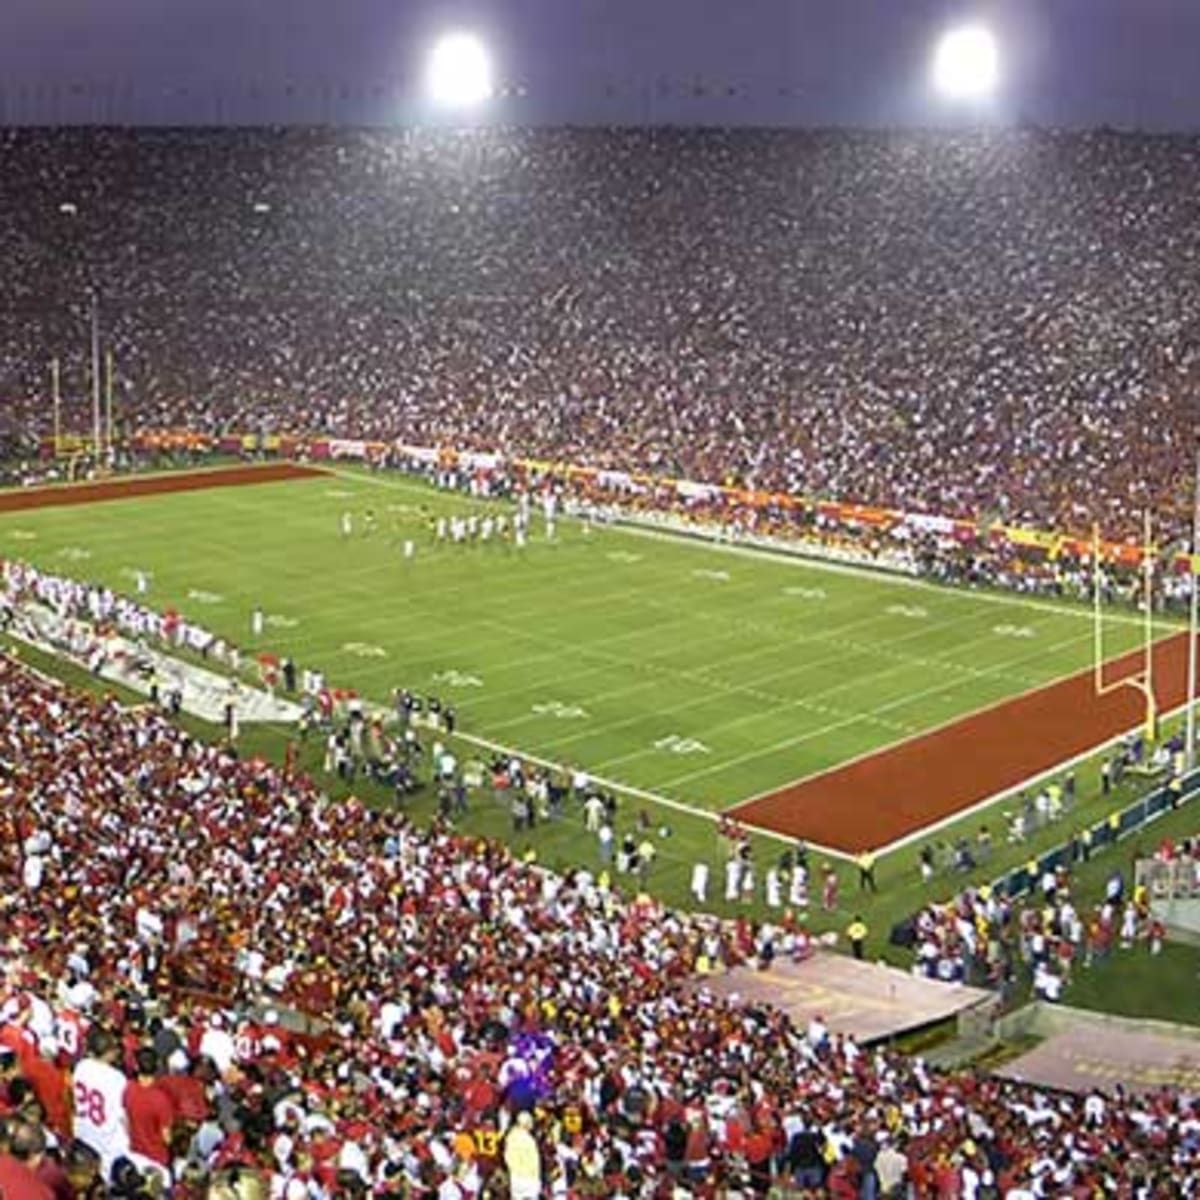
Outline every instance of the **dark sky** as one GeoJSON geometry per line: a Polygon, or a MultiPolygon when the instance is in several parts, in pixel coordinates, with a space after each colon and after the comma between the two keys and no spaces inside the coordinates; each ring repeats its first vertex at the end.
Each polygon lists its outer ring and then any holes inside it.
{"type": "Polygon", "coordinates": [[[1200,130],[1200,0],[716,0],[0,0],[0,123],[132,122],[136,123],[413,122],[430,118],[419,100],[422,54],[433,34],[446,27],[472,28],[487,36],[495,52],[498,78],[525,90],[491,104],[485,118],[508,123],[566,122],[889,125],[1024,119],[1047,125],[1200,130]],[[946,105],[930,95],[927,70],[932,41],[949,22],[985,18],[1002,39],[1003,89],[989,112],[946,105]]]}

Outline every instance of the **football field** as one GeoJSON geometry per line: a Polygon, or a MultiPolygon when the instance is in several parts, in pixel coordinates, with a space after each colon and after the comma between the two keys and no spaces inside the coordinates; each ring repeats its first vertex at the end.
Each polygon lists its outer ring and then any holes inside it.
{"type": "MultiPolygon", "coordinates": [[[[0,514],[0,554],[133,594],[138,571],[150,577],[149,603],[178,610],[239,644],[246,657],[268,650],[322,670],[332,685],[350,687],[383,704],[398,685],[451,702],[466,733],[698,810],[722,811],[1079,671],[1091,664],[1093,624],[1085,608],[994,593],[972,592],[640,531],[560,521],[552,542],[536,515],[529,544],[436,544],[430,526],[435,515],[482,514],[489,506],[403,477],[340,471],[322,477],[0,514]],[[253,638],[249,616],[257,604],[266,614],[264,637],[253,638]],[[352,514],[354,534],[341,536],[341,515],[352,514]],[[364,530],[367,510],[375,513],[376,531],[364,530]]],[[[1107,621],[1106,653],[1138,646],[1141,624],[1130,614],[1107,621]]]]}

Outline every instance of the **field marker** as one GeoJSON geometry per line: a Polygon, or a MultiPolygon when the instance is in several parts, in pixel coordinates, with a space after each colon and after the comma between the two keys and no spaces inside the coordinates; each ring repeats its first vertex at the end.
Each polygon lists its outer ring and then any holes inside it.
{"type": "Polygon", "coordinates": [[[212,605],[220,604],[224,602],[224,596],[217,593],[201,589],[189,589],[186,595],[187,599],[198,603],[212,605]]]}
{"type": "Polygon", "coordinates": [[[73,546],[61,548],[57,553],[57,557],[66,559],[70,561],[85,561],[91,559],[92,555],[91,550],[73,546]]]}
{"type": "Polygon", "coordinates": [[[589,714],[585,709],[577,705],[568,705],[558,701],[536,703],[531,706],[531,712],[539,716],[549,716],[557,719],[574,720],[588,718],[589,714]]]}
{"type": "Polygon", "coordinates": [[[691,573],[692,577],[719,582],[728,582],[732,579],[729,572],[723,570],[703,569],[694,569],[691,573]]]}
{"type": "Polygon", "coordinates": [[[27,542],[36,540],[38,535],[33,531],[25,529],[15,529],[8,532],[8,536],[17,541],[23,541],[27,542]]]}
{"type": "Polygon", "coordinates": [[[296,628],[300,623],[299,619],[280,614],[270,613],[265,616],[264,621],[266,626],[274,628],[296,628]]]}
{"type": "Polygon", "coordinates": [[[460,687],[483,688],[483,679],[475,675],[454,670],[446,670],[434,674],[431,678],[432,682],[454,687],[460,687]]]}
{"type": "Polygon", "coordinates": [[[386,649],[377,645],[361,642],[346,642],[340,647],[341,651],[352,656],[363,658],[375,658],[380,659],[388,657],[386,649]]]}
{"type": "Polygon", "coordinates": [[[927,619],[929,615],[928,610],[921,606],[900,604],[891,604],[884,609],[887,615],[903,617],[908,619],[921,620],[927,619]]]}
{"type": "Polygon", "coordinates": [[[654,749],[684,755],[700,753],[705,754],[711,754],[711,749],[705,743],[693,738],[672,734],[657,740],[653,743],[654,749]]]}

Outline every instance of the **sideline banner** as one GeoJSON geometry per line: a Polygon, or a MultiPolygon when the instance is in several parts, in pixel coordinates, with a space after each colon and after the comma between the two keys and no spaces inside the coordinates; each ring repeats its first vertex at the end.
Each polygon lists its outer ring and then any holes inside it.
{"type": "MultiPolygon", "coordinates": [[[[425,446],[399,441],[388,443],[351,439],[308,438],[298,435],[258,435],[228,434],[217,439],[174,429],[139,433],[131,440],[136,447],[148,449],[186,448],[236,454],[259,449],[319,461],[337,460],[366,461],[392,451],[415,463],[449,469],[462,465],[470,470],[493,471],[509,466],[525,475],[560,476],[574,480],[595,481],[599,486],[633,491],[652,490],[699,502],[725,501],[758,509],[807,510],[830,522],[853,527],[865,526],[885,530],[904,525],[915,531],[939,534],[966,543],[974,540],[1007,545],[1022,551],[1041,551],[1054,559],[1065,552],[1085,562],[1091,557],[1090,540],[1060,532],[891,509],[883,507],[654,476],[643,473],[527,458],[507,458],[497,451],[460,450],[451,446],[425,446]]],[[[1101,559],[1135,569],[1143,558],[1142,546],[1123,542],[1101,541],[1101,559]]],[[[1173,571],[1200,573],[1188,555],[1178,554],[1170,560],[1173,571]]]]}

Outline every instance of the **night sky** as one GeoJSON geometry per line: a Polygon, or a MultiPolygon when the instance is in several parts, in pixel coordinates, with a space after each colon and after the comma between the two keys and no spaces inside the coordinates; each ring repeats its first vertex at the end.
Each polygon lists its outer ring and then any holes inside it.
{"type": "Polygon", "coordinates": [[[1200,130],[1200,0],[994,0],[974,4],[941,0],[449,0],[0,0],[0,123],[409,123],[431,119],[420,98],[421,57],[433,35],[448,27],[476,29],[492,44],[498,79],[515,89],[475,118],[510,123],[639,123],[912,125],[1026,121],[1044,125],[1200,130]],[[987,109],[948,105],[932,96],[926,79],[931,42],[947,24],[977,17],[989,22],[1002,41],[1003,91],[987,109]]]}

